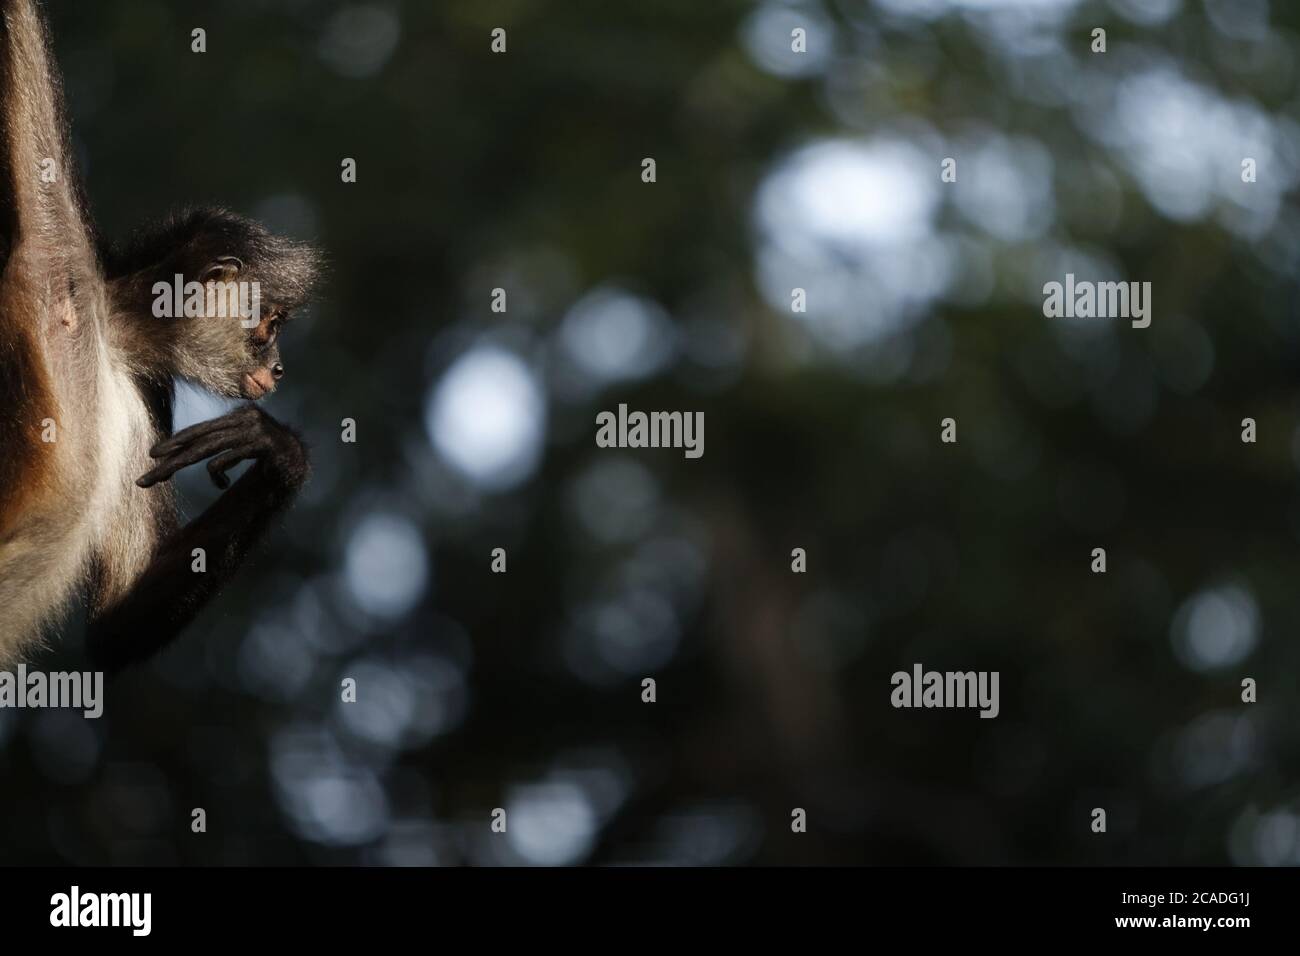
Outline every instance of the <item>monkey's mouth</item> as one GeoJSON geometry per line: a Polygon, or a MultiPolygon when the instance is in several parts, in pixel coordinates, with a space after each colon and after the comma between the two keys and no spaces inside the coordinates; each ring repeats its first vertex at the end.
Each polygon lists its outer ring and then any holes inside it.
{"type": "Polygon", "coordinates": [[[265,396],[271,389],[261,384],[250,373],[245,373],[243,377],[242,388],[244,397],[252,400],[256,400],[265,396]]]}

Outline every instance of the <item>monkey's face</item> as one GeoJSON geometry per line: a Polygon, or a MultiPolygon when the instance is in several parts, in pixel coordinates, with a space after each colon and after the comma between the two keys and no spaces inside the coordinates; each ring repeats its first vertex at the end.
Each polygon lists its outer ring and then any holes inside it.
{"type": "Polygon", "coordinates": [[[247,348],[248,362],[241,375],[239,386],[241,396],[248,399],[257,400],[272,392],[285,373],[280,358],[278,339],[280,331],[287,318],[287,309],[273,305],[261,315],[257,326],[249,330],[247,336],[247,348]]]}
{"type": "Polygon", "coordinates": [[[200,381],[220,394],[234,398],[261,399],[274,390],[284,373],[279,351],[279,335],[289,315],[289,307],[281,302],[263,299],[259,291],[264,288],[261,273],[235,256],[223,256],[202,270],[205,312],[202,331],[190,337],[204,366],[200,381]]]}

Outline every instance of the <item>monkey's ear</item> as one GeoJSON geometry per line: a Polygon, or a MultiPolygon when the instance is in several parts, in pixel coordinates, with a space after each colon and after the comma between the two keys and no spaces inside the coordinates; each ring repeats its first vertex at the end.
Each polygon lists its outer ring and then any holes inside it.
{"type": "Polygon", "coordinates": [[[243,267],[243,263],[239,258],[232,256],[223,256],[218,258],[205,269],[200,280],[205,283],[209,281],[228,281],[234,278],[243,267]]]}

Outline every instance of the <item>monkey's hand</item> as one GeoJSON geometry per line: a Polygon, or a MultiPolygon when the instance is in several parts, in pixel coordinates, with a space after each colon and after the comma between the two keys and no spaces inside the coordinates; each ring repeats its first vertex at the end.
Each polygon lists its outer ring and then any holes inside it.
{"type": "Polygon", "coordinates": [[[179,469],[211,457],[207,468],[217,486],[225,490],[231,484],[225,472],[242,460],[252,459],[254,464],[201,514],[158,546],[151,563],[124,598],[100,612],[91,625],[87,647],[99,668],[111,671],[147,657],[168,644],[235,572],[267,530],[272,520],[286,508],[308,476],[307,453],[298,435],[254,406],[246,405],[226,415],[183,430],[156,445],[150,453],[158,464],[136,481],[144,488],[170,479],[179,469]],[[196,549],[205,552],[208,564],[204,573],[196,573],[190,561],[196,549]]]}
{"type": "Polygon", "coordinates": [[[305,481],[309,467],[307,453],[299,436],[256,406],[248,404],[220,417],[188,427],[155,445],[149,454],[158,463],[135,483],[145,489],[169,479],[180,469],[209,458],[207,469],[215,485],[224,491],[231,485],[226,472],[243,460],[251,459],[257,462],[249,474],[254,472],[288,488],[295,489],[305,481]]]}

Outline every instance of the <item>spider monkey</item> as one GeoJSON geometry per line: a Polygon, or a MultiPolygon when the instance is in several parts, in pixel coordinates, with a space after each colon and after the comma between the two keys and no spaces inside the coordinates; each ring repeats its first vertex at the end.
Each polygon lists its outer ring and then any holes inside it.
{"type": "Polygon", "coordinates": [[[221,208],[187,210],[115,247],[98,238],[71,161],[60,78],[54,69],[46,25],[33,0],[0,0],[0,666],[16,660],[46,635],[79,590],[85,591],[89,615],[87,650],[96,667],[111,671],[148,657],[173,640],[226,581],[307,479],[309,460],[299,435],[251,403],[171,435],[174,377],[184,378],[222,396],[256,400],[273,391],[284,374],[278,342],[281,329],[311,292],[321,262],[315,249],[271,234],[259,224],[221,208]],[[209,293],[237,280],[259,290],[262,308],[253,317],[155,317],[155,286],[178,277],[209,293]],[[181,528],[169,480],[179,469],[206,459],[211,478],[224,492],[203,514],[181,528]],[[225,473],[244,459],[254,463],[232,486],[225,473]],[[195,570],[195,548],[204,550],[206,571],[195,570]]]}

